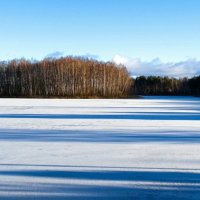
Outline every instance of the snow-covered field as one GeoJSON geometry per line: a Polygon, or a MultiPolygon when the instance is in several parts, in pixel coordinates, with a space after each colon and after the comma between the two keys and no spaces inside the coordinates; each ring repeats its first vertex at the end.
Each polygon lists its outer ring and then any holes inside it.
{"type": "Polygon", "coordinates": [[[0,199],[6,200],[11,199],[88,199],[147,199],[151,200],[172,199],[191,199],[200,200],[200,99],[190,97],[146,97],[143,99],[97,100],[17,99],[0,99],[0,199]]]}

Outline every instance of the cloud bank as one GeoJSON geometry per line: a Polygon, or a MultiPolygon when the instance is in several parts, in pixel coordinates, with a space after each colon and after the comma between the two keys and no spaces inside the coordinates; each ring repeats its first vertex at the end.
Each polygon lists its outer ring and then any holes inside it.
{"type": "Polygon", "coordinates": [[[125,65],[128,69],[132,76],[138,76],[143,75],[147,76],[151,75],[158,76],[181,77],[190,77],[198,75],[200,75],[200,61],[199,61],[195,59],[189,59],[184,61],[178,62],[171,62],[165,63],[163,62],[159,59],[158,58],[151,61],[142,61],[141,59],[137,58],[131,58],[118,55],[114,56],[113,61],[117,64],[121,64],[125,65]]]}
{"type": "MultiPolygon", "coordinates": [[[[54,51],[56,52],[52,52],[46,55],[45,58],[52,58],[56,59],[67,56],[68,55],[64,52],[58,51],[54,51]]],[[[77,55],[77,57],[79,57],[91,59],[97,60],[99,57],[98,55],[94,54],[87,53],[82,55],[77,55]]],[[[71,56],[73,56],[72,54],[71,56]]]]}
{"type": "Polygon", "coordinates": [[[61,57],[64,56],[64,52],[56,51],[51,53],[50,53],[44,57],[49,58],[55,58],[56,59],[61,57]]]}

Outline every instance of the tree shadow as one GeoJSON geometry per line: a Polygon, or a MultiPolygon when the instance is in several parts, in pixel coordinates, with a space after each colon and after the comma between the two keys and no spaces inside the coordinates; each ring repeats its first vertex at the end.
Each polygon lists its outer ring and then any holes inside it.
{"type": "Polygon", "coordinates": [[[0,199],[30,199],[34,198],[39,200],[44,199],[134,199],[134,198],[143,200],[148,199],[172,199],[177,200],[182,199],[186,200],[187,199],[198,200],[200,193],[200,173],[160,171],[146,171],[142,170],[138,171],[99,170],[95,169],[85,170],[64,170],[6,170],[0,171],[0,176],[12,177],[14,181],[17,176],[22,181],[18,184],[12,181],[7,183],[0,181],[0,199]],[[39,180],[35,183],[27,184],[26,179],[28,178],[33,178],[39,180]],[[5,195],[4,191],[7,191],[7,195],[5,195]]]}
{"type": "Polygon", "coordinates": [[[110,181],[134,181],[151,182],[174,183],[200,183],[200,173],[183,172],[159,171],[124,171],[96,170],[78,171],[72,170],[51,170],[47,169],[49,170],[14,170],[12,171],[0,170],[0,176],[12,176],[35,177],[49,178],[64,179],[73,179],[86,180],[105,181],[103,180],[110,181]]]}
{"type": "Polygon", "coordinates": [[[150,142],[171,143],[200,143],[200,131],[180,131],[174,130],[168,131],[156,130],[146,131],[138,130],[132,131],[128,130],[124,131],[125,130],[119,131],[111,130],[107,131],[97,130],[40,130],[30,129],[26,130],[22,129],[13,129],[15,130],[9,129],[0,129],[0,141],[24,141],[47,142],[75,142],[108,143],[146,143],[150,142]]]}
{"type": "Polygon", "coordinates": [[[0,114],[0,118],[5,119],[52,119],[54,120],[59,119],[63,119],[67,120],[71,119],[84,120],[188,120],[200,120],[200,113],[186,112],[135,112],[131,113],[129,112],[125,112],[118,114],[119,113],[107,114],[0,114]]]}

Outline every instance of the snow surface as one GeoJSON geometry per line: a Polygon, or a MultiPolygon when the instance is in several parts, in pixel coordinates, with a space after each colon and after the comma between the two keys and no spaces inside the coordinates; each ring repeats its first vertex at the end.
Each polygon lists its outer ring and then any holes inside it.
{"type": "Polygon", "coordinates": [[[200,99],[189,97],[146,97],[142,99],[99,100],[31,99],[0,99],[0,199],[56,199],[132,199],[143,200],[178,199],[182,200],[186,199],[199,200],[200,196],[200,99]]]}

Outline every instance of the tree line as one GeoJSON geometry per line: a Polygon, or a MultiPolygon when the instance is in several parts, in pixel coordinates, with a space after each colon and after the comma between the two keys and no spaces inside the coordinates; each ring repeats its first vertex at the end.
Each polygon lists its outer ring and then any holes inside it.
{"type": "Polygon", "coordinates": [[[66,58],[54,59],[49,58],[41,61],[30,61],[23,59],[6,62],[0,62],[0,96],[3,97],[121,97],[129,95],[133,90],[133,80],[124,66],[120,66],[110,62],[101,62],[89,59],[78,57],[64,57],[66,58]]]}
{"type": "Polygon", "coordinates": [[[200,76],[195,77],[191,78],[181,78],[179,79],[167,77],[153,76],[144,77],[146,76],[139,76],[141,77],[137,77],[134,81],[134,89],[133,93],[140,95],[183,95],[187,96],[188,95],[200,96],[200,76]]]}
{"type": "Polygon", "coordinates": [[[47,58],[41,61],[31,61],[23,59],[4,62],[0,62],[0,97],[78,97],[82,98],[95,97],[126,97],[132,95],[191,95],[200,96],[200,75],[192,78],[179,78],[181,79],[167,77],[155,76],[140,76],[134,79],[129,74],[125,66],[115,64],[111,62],[102,62],[80,57],[69,57],[71,56],[58,59],[47,58]]]}

